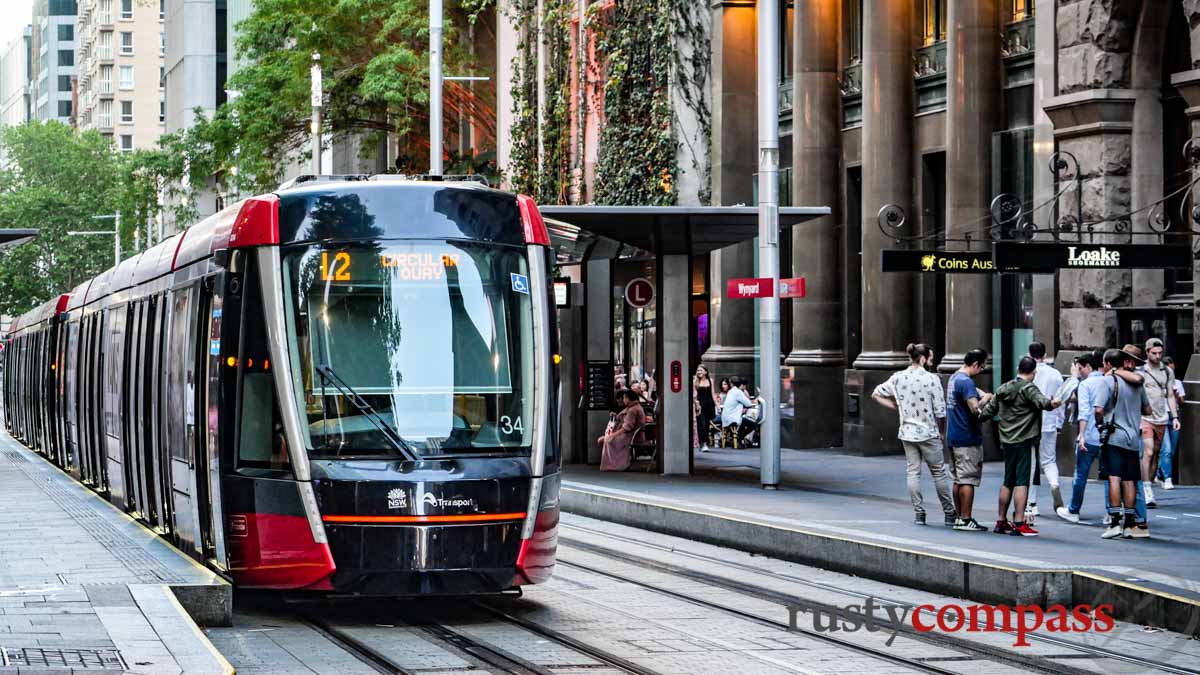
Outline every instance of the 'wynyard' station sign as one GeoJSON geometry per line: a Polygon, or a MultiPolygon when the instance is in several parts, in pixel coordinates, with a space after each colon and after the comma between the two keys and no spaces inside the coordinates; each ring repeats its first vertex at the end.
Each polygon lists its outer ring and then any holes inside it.
{"type": "Polygon", "coordinates": [[[1015,273],[1050,273],[1064,269],[1153,269],[1190,268],[1193,263],[1190,247],[1155,244],[1112,244],[996,242],[993,249],[993,257],[997,271],[1015,273]]]}
{"type": "Polygon", "coordinates": [[[881,250],[882,271],[955,274],[1027,273],[1042,274],[1064,269],[1155,269],[1188,268],[1193,264],[1190,247],[1153,244],[1106,244],[995,242],[992,251],[941,251],[881,250]]]}

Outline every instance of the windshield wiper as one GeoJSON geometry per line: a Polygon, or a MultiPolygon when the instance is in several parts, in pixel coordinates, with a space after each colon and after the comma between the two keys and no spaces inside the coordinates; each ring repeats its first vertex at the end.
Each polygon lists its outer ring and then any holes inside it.
{"type": "Polygon", "coordinates": [[[370,422],[375,426],[394,447],[409,460],[420,461],[420,457],[392,426],[385,421],[373,407],[338,376],[328,365],[323,364],[316,367],[317,372],[321,375],[323,381],[328,381],[370,422]]]}

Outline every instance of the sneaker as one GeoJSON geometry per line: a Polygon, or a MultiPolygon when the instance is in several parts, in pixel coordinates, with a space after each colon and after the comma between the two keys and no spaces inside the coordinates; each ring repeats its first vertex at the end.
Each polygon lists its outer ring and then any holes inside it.
{"type": "Polygon", "coordinates": [[[953,529],[958,530],[962,529],[966,522],[961,518],[955,518],[953,525],[953,529]]]}
{"type": "Polygon", "coordinates": [[[1150,500],[1149,499],[1146,503],[1146,508],[1151,509],[1156,509],[1157,505],[1156,501],[1150,500]]]}
{"type": "Polygon", "coordinates": [[[1124,539],[1131,539],[1133,536],[1133,531],[1134,527],[1127,524],[1122,527],[1122,531],[1121,536],[1124,539]]]}
{"type": "Polygon", "coordinates": [[[1028,516],[1036,517],[1036,516],[1040,515],[1039,509],[1036,503],[1031,503],[1026,506],[1025,513],[1028,516]]]}
{"type": "Polygon", "coordinates": [[[1022,522],[1014,525],[1010,535],[1015,536],[1031,537],[1039,534],[1037,530],[1033,529],[1027,522],[1022,522]]]}
{"type": "Polygon", "coordinates": [[[1102,539],[1111,539],[1120,537],[1122,534],[1122,529],[1119,518],[1114,517],[1110,517],[1109,524],[1106,530],[1102,534],[1102,539]]]}
{"type": "Polygon", "coordinates": [[[973,518],[970,518],[965,520],[961,526],[957,526],[955,529],[962,531],[973,532],[986,532],[987,528],[981,525],[973,518]]]}
{"type": "Polygon", "coordinates": [[[953,514],[949,514],[944,516],[944,522],[945,526],[953,528],[960,524],[962,521],[962,519],[953,514]]]}
{"type": "Polygon", "coordinates": [[[1078,523],[1080,519],[1078,514],[1072,513],[1065,507],[1058,507],[1056,510],[1056,515],[1062,519],[1072,523],[1078,523]]]}
{"type": "Polygon", "coordinates": [[[914,517],[914,523],[917,525],[926,525],[926,513],[916,513],[914,517]]]}
{"type": "Polygon", "coordinates": [[[1163,481],[1162,488],[1167,491],[1170,491],[1175,489],[1171,478],[1167,478],[1163,481]]]}
{"type": "Polygon", "coordinates": [[[1150,534],[1149,530],[1148,523],[1140,523],[1133,526],[1130,538],[1149,538],[1150,534]]]}
{"type": "Polygon", "coordinates": [[[1013,525],[1007,520],[998,520],[993,530],[994,533],[1001,534],[1009,534],[1013,529],[1013,525]]]}
{"type": "Polygon", "coordinates": [[[1148,507],[1150,504],[1155,502],[1154,494],[1153,489],[1150,484],[1144,482],[1143,489],[1144,497],[1148,507]]]}

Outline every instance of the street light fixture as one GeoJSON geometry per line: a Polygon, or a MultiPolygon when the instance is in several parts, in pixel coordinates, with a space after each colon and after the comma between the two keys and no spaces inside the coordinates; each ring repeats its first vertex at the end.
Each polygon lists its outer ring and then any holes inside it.
{"type": "Polygon", "coordinates": [[[114,229],[106,230],[68,231],[68,235],[76,236],[99,235],[109,235],[114,236],[114,267],[120,264],[121,258],[120,227],[121,213],[118,211],[113,214],[101,215],[91,217],[96,220],[114,220],[114,229]]]}

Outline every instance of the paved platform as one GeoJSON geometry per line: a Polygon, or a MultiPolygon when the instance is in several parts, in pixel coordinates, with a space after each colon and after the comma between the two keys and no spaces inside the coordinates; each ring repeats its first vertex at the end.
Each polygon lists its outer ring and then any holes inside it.
{"type": "MultiPolygon", "coordinates": [[[[1200,487],[1156,491],[1159,508],[1150,512],[1150,540],[1101,540],[1102,486],[1094,480],[1087,486],[1081,524],[1071,524],[1047,514],[1051,507],[1049,488],[1043,485],[1039,501],[1044,513],[1036,521],[1040,537],[1021,538],[955,531],[942,525],[936,493],[926,470],[922,482],[930,525],[913,525],[903,456],[856,457],[829,450],[783,450],[781,489],[767,492],[759,487],[758,450],[718,450],[697,455],[693,477],[663,477],[643,472],[601,473],[595,467],[567,466],[563,484],[563,507],[566,511],[962,597],[995,602],[1087,602],[1096,597],[1108,598],[1127,619],[1200,635],[1200,487]]],[[[987,462],[975,504],[975,518],[989,527],[995,521],[1002,464],[987,462]]],[[[1064,497],[1070,499],[1070,478],[1064,481],[1064,497]]]]}
{"type": "Polygon", "coordinates": [[[233,673],[232,667],[216,650],[177,599],[170,587],[224,586],[219,592],[230,592],[224,582],[0,430],[0,673],[124,672],[169,675],[173,673],[233,673]]]}

